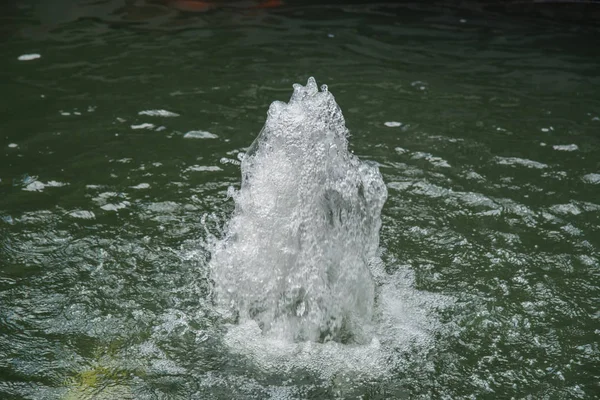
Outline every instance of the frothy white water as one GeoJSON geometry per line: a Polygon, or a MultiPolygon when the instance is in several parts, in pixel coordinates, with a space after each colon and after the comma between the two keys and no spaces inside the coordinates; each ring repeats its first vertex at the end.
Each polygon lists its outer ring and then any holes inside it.
{"type": "Polygon", "coordinates": [[[225,229],[225,235],[212,252],[211,266],[217,304],[233,323],[225,339],[232,349],[248,354],[264,367],[275,366],[292,369],[301,366],[320,369],[324,365],[334,365],[330,372],[342,369],[378,371],[389,367],[389,352],[426,334],[432,328],[426,322],[425,300],[414,301],[416,291],[409,287],[409,279],[402,284],[382,271],[378,255],[382,208],[387,197],[387,189],[376,165],[361,161],[348,150],[348,133],[342,113],[326,85],[319,91],[314,79],[310,78],[306,86],[296,84],[289,103],[275,102],[271,105],[265,126],[241,162],[242,182],[240,191],[229,190],[235,202],[235,210],[225,229]],[[383,351],[379,348],[385,342],[392,346],[383,351]],[[378,276],[378,290],[373,276],[378,276]]]}
{"type": "Polygon", "coordinates": [[[369,339],[368,329],[373,314],[374,284],[368,265],[375,256],[379,245],[380,213],[388,193],[377,167],[361,161],[348,151],[347,131],[342,114],[331,93],[324,86],[320,92],[312,77],[305,87],[296,84],[290,103],[275,102],[271,105],[265,126],[242,161],[242,186],[239,192],[232,193],[237,208],[227,227],[226,238],[213,254],[214,277],[219,301],[238,315],[240,321],[255,320],[265,334],[286,338],[292,341],[342,341],[363,342],[369,339]]]}

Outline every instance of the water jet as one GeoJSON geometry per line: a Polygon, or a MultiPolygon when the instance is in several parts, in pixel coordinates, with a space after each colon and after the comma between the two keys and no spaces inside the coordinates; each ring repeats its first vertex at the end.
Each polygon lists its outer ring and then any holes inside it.
{"type": "Polygon", "coordinates": [[[372,339],[371,327],[375,295],[375,286],[369,266],[377,256],[382,207],[387,197],[387,190],[376,164],[362,161],[348,150],[348,133],[342,113],[334,98],[324,84],[319,92],[315,79],[310,78],[305,86],[296,84],[289,103],[275,102],[269,108],[267,120],[262,130],[243,158],[241,166],[242,180],[240,190],[229,189],[235,203],[235,210],[225,230],[225,236],[215,248],[211,263],[218,304],[242,323],[249,320],[255,321],[264,335],[295,341],[366,343],[372,339]]]}

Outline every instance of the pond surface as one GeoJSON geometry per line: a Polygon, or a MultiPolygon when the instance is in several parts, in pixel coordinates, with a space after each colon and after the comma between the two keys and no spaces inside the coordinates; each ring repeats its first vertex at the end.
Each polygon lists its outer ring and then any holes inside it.
{"type": "Polygon", "coordinates": [[[430,399],[593,399],[600,393],[600,65],[596,28],[554,20],[412,5],[306,5],[292,2],[273,8],[256,7],[259,2],[240,3],[202,13],[182,12],[169,2],[115,1],[14,2],[0,6],[0,320],[0,398],[9,399],[133,398],[138,399],[293,399],[297,398],[430,399]],[[220,237],[234,207],[226,191],[241,184],[238,154],[245,152],[263,126],[271,101],[289,101],[293,83],[305,83],[310,76],[327,85],[344,113],[352,151],[361,159],[377,163],[388,189],[380,236],[381,273],[390,309],[397,314],[380,327],[382,344],[315,343],[289,349],[285,363],[258,337],[235,336],[213,306],[210,262],[213,237],[220,237]]]}

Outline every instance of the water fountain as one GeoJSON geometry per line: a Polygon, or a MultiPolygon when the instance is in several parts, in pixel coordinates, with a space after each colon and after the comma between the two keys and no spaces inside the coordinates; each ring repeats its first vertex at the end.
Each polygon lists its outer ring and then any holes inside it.
{"type": "Polygon", "coordinates": [[[310,78],[306,86],[296,84],[289,103],[275,102],[269,108],[267,120],[261,132],[241,160],[242,181],[240,190],[230,188],[228,194],[235,200],[235,209],[224,229],[223,236],[214,246],[210,263],[217,309],[230,325],[224,340],[231,352],[248,356],[254,365],[277,374],[299,369],[314,371],[327,381],[339,376],[382,376],[398,363],[400,352],[427,342],[433,325],[426,315],[436,300],[412,288],[412,277],[409,270],[396,266],[393,274],[385,274],[379,255],[379,234],[382,208],[387,197],[387,190],[376,163],[361,160],[348,150],[348,133],[342,112],[325,85],[319,90],[314,79],[310,78]]]}
{"type": "Polygon", "coordinates": [[[242,185],[239,191],[231,192],[236,206],[234,214],[227,226],[225,238],[214,251],[212,263],[218,302],[234,314],[241,322],[251,319],[257,322],[263,334],[284,337],[291,341],[330,341],[364,343],[371,339],[369,332],[373,315],[374,283],[368,266],[376,255],[379,243],[380,213],[388,193],[377,167],[373,164],[361,161],[348,150],[348,133],[342,113],[326,86],[319,91],[314,79],[310,78],[306,86],[294,85],[294,92],[289,103],[276,102],[271,105],[265,125],[242,161],[242,185]]]}

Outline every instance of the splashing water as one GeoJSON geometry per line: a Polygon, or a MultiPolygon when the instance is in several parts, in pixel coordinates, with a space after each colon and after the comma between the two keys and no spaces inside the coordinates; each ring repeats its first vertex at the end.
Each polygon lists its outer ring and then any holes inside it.
{"type": "Polygon", "coordinates": [[[254,319],[264,333],[298,341],[315,341],[364,342],[370,339],[368,329],[373,315],[374,285],[368,265],[375,256],[379,243],[380,215],[387,191],[377,167],[361,161],[348,151],[347,131],[342,114],[332,95],[324,85],[320,92],[314,79],[310,78],[306,86],[294,85],[294,92],[289,103],[275,102],[270,107],[266,124],[242,161],[242,189],[234,195],[236,210],[228,225],[225,239],[214,253],[213,262],[218,300],[239,314],[240,321],[254,319]]]}
{"type": "Polygon", "coordinates": [[[381,211],[387,196],[387,190],[377,166],[360,160],[348,150],[348,133],[342,113],[326,85],[319,91],[314,79],[310,78],[306,86],[296,84],[289,103],[273,102],[264,127],[242,160],[242,183],[239,192],[230,187],[229,195],[235,200],[235,210],[226,227],[224,237],[213,249],[211,262],[217,305],[233,324],[225,338],[234,352],[243,349],[265,367],[277,365],[277,371],[291,370],[300,364],[308,368],[338,363],[338,367],[330,368],[330,375],[349,366],[375,372],[388,362],[390,348],[380,352],[380,338],[397,346],[399,335],[410,340],[423,335],[419,332],[427,329],[421,310],[425,300],[415,300],[405,272],[402,281],[382,283],[381,261],[378,257],[381,211]]]}

